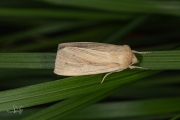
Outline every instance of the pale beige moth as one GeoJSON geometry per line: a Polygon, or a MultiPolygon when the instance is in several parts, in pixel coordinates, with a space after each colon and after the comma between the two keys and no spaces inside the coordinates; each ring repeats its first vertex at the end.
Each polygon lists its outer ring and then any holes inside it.
{"type": "Polygon", "coordinates": [[[117,45],[101,43],[91,42],[72,42],[68,43],[63,43],[59,44],[55,62],[55,66],[54,73],[59,75],[68,76],[76,76],[89,75],[102,73],[106,73],[101,82],[102,83],[106,77],[110,74],[114,72],[119,72],[125,69],[129,68],[131,69],[136,68],[145,69],[145,68],[137,66],[133,66],[133,64],[138,63],[138,61],[134,53],[143,54],[150,53],[148,52],[140,52],[132,50],[131,49],[128,45],[117,45]]]}

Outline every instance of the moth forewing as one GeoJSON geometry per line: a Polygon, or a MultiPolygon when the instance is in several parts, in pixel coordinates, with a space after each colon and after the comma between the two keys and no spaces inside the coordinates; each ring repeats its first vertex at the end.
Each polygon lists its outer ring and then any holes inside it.
{"type": "Polygon", "coordinates": [[[59,44],[56,58],[55,62],[55,66],[54,73],[59,74],[57,75],[72,76],[90,75],[92,74],[107,73],[103,78],[101,84],[107,76],[112,73],[121,71],[127,68],[133,69],[134,68],[141,68],[142,70],[142,67],[135,66],[131,66],[134,64],[138,62],[138,61],[134,54],[132,53],[145,54],[149,52],[142,52],[132,51],[130,47],[127,45],[115,45],[102,43],[88,42],[73,42],[69,43],[65,43],[59,44]]]}
{"type": "Polygon", "coordinates": [[[89,49],[74,47],[66,47],[62,49],[60,49],[58,50],[55,64],[55,68],[54,72],[59,75],[71,76],[88,75],[93,74],[104,73],[114,71],[118,69],[119,68],[119,64],[115,63],[111,57],[112,57],[110,53],[94,50],[89,49]]]}

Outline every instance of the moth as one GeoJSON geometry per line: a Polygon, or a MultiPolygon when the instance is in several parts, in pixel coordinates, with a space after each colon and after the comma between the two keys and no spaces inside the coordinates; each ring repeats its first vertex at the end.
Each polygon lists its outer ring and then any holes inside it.
{"type": "Polygon", "coordinates": [[[101,82],[102,84],[104,80],[109,74],[116,72],[119,72],[123,70],[128,68],[132,69],[136,68],[145,69],[147,69],[142,67],[132,65],[139,62],[134,54],[136,53],[139,54],[146,54],[151,52],[140,52],[132,50],[131,49],[128,45],[117,45],[101,43],[91,42],[71,42],[69,43],[63,43],[59,44],[56,58],[55,62],[55,66],[54,73],[59,75],[68,76],[74,76],[89,75],[102,73],[106,73],[101,82]]]}

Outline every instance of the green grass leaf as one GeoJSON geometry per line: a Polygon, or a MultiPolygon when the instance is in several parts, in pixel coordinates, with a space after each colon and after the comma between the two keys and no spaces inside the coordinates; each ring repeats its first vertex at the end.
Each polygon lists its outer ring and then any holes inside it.
{"type": "Polygon", "coordinates": [[[52,23],[48,25],[44,25],[36,27],[37,28],[32,28],[28,30],[15,33],[0,37],[1,40],[0,43],[5,43],[7,44],[9,42],[17,42],[21,40],[29,37],[33,37],[34,35],[43,34],[47,34],[47,33],[49,34],[55,32],[65,31],[69,29],[78,28],[83,26],[87,26],[91,24],[93,24],[93,22],[62,22],[60,23],[52,23]]]}
{"type": "Polygon", "coordinates": [[[144,77],[145,76],[153,74],[151,73],[156,73],[156,71],[124,71],[120,73],[122,74],[116,73],[112,76],[108,77],[103,84],[99,84],[102,79],[102,75],[85,76],[75,77],[71,77],[63,79],[45,83],[29,86],[12,90],[4,91],[0,92],[1,99],[0,100],[0,111],[8,110],[9,109],[13,109],[12,106],[13,105],[27,107],[46,103],[64,99],[71,97],[78,96],[76,95],[88,94],[88,93],[100,91],[106,89],[113,88],[122,84],[125,84],[139,79],[144,77]]]}
{"type": "Polygon", "coordinates": [[[125,20],[129,19],[133,17],[132,15],[124,14],[110,13],[88,11],[74,10],[61,10],[43,9],[27,9],[9,8],[0,8],[0,16],[4,16],[21,17],[39,18],[51,18],[64,19],[66,18],[71,19],[88,20],[115,20],[113,19],[125,20]]]}
{"type": "Polygon", "coordinates": [[[180,111],[180,97],[174,97],[170,98],[160,98],[144,100],[138,100],[121,102],[105,103],[103,103],[95,104],[84,109],[75,114],[72,115],[67,118],[67,119],[71,119],[71,118],[80,120],[91,119],[112,119],[117,117],[122,119],[135,117],[146,116],[146,117],[158,115],[166,115],[166,114],[180,111]]]}
{"type": "Polygon", "coordinates": [[[120,28],[120,30],[115,33],[113,33],[115,34],[109,37],[109,38],[104,41],[104,42],[109,43],[113,43],[117,41],[123,37],[128,33],[134,29],[140,24],[141,24],[146,21],[149,17],[150,16],[141,16],[137,17],[128,24],[127,25],[126,24],[124,28],[120,28]]]}
{"type": "Polygon", "coordinates": [[[41,0],[54,4],[56,4],[68,6],[73,6],[83,8],[87,7],[88,8],[100,10],[118,12],[135,13],[150,13],[163,14],[167,15],[180,16],[180,12],[179,14],[180,8],[180,2],[178,1],[153,1],[145,0],[147,1],[139,0],[135,0],[137,1],[131,0],[123,0],[119,1],[115,0],[78,0],[68,0],[64,1],[56,0],[41,0]]]}
{"type": "Polygon", "coordinates": [[[1,66],[0,68],[31,68],[38,69],[36,68],[43,69],[52,69],[54,68],[55,58],[56,54],[52,53],[0,53],[1,54],[0,57],[0,62],[1,66]]]}
{"type": "MultiPolygon", "coordinates": [[[[0,53],[0,68],[20,68],[47,69],[53,69],[56,55],[55,53],[0,53]]],[[[174,50],[170,51],[152,51],[152,53],[141,55],[136,55],[140,63],[136,65],[141,66],[147,68],[150,70],[179,70],[180,68],[180,55],[179,57],[180,51],[178,50],[174,50]]]]}

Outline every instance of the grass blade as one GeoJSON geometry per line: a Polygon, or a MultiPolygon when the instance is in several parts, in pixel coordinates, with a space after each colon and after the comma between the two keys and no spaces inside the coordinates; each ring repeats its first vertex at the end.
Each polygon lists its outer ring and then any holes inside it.
{"type": "MultiPolygon", "coordinates": [[[[41,69],[53,69],[56,55],[55,53],[0,53],[0,68],[22,68],[41,69]]],[[[141,62],[136,66],[141,66],[149,69],[150,70],[179,70],[180,68],[180,55],[179,57],[180,51],[178,50],[175,50],[171,51],[153,51],[152,53],[148,54],[140,55],[136,55],[138,59],[141,62]]]]}
{"type": "Polygon", "coordinates": [[[82,8],[87,8],[103,10],[108,11],[118,12],[135,13],[150,13],[163,14],[167,15],[180,16],[180,2],[178,1],[153,1],[145,0],[147,1],[139,0],[135,0],[137,1],[131,0],[123,0],[119,1],[115,0],[78,0],[65,0],[67,1],[59,0],[41,0],[54,4],[64,5],[69,6],[74,6],[82,8]]]}

